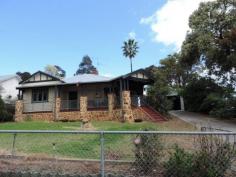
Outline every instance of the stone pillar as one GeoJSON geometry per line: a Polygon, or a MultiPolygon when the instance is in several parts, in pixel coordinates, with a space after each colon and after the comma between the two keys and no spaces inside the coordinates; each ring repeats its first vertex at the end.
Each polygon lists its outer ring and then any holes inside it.
{"type": "Polygon", "coordinates": [[[23,101],[22,100],[18,100],[16,101],[15,110],[15,121],[22,121],[23,119],[23,108],[24,110],[23,105],[23,101]]]}
{"type": "Polygon", "coordinates": [[[123,121],[133,122],[134,120],[133,114],[132,111],[131,102],[130,91],[123,91],[122,94],[122,99],[123,97],[122,103],[122,107],[123,121]]]}
{"type": "Polygon", "coordinates": [[[88,120],[87,113],[87,97],[85,96],[81,96],[80,99],[80,110],[81,118],[83,121],[87,121],[88,120]]]}
{"type": "Polygon", "coordinates": [[[61,107],[61,98],[59,97],[57,97],[55,103],[55,111],[54,118],[55,122],[57,120],[59,120],[59,116],[61,107]]]}
{"type": "Polygon", "coordinates": [[[113,112],[115,105],[114,106],[115,102],[114,98],[115,100],[114,95],[113,93],[109,93],[108,96],[108,104],[109,116],[112,117],[113,116],[113,112]]]}

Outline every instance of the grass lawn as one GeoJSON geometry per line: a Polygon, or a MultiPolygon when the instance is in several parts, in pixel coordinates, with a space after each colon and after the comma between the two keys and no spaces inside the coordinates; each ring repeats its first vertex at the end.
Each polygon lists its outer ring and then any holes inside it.
{"type": "MultiPolygon", "coordinates": [[[[52,156],[71,158],[99,159],[100,149],[100,139],[99,135],[87,135],[65,134],[19,134],[16,136],[15,151],[17,155],[31,155],[43,157],[47,156],[54,157],[52,156]]],[[[180,120],[174,119],[163,123],[141,122],[143,123],[122,123],[110,121],[93,121],[92,124],[95,130],[142,130],[146,129],[165,130],[171,130],[175,131],[182,130],[187,130],[191,131],[196,130],[192,126],[180,120]]],[[[132,152],[133,148],[133,141],[136,135],[105,135],[105,150],[106,158],[111,159],[133,159],[133,154],[132,152]]],[[[80,130],[81,125],[80,122],[45,122],[27,121],[29,122],[11,123],[4,123],[0,124],[0,130],[80,130]]],[[[11,153],[12,149],[13,141],[13,134],[0,134],[0,154],[7,154],[11,153]]]]}

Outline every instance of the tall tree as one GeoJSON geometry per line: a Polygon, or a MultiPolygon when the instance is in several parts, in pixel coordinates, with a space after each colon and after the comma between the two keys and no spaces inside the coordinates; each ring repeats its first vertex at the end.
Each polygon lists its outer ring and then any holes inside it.
{"type": "Polygon", "coordinates": [[[16,73],[22,80],[23,81],[24,81],[28,79],[29,77],[30,79],[31,74],[28,72],[18,72],[16,73]]]}
{"type": "Polygon", "coordinates": [[[236,17],[236,5],[235,0],[217,0],[211,2],[201,3],[198,9],[190,16],[189,20],[190,32],[187,36],[184,42],[181,50],[183,63],[186,63],[190,65],[194,65],[201,62],[205,64],[210,75],[214,75],[220,78],[223,83],[227,82],[230,83],[236,83],[236,17]]]}
{"type": "Polygon", "coordinates": [[[168,55],[165,59],[160,60],[160,66],[156,67],[157,68],[152,67],[152,69],[154,73],[154,85],[150,87],[148,91],[148,95],[150,96],[151,101],[158,111],[165,113],[171,108],[171,104],[170,100],[167,99],[167,96],[172,94],[176,94],[180,95],[182,107],[184,109],[182,94],[185,87],[188,83],[196,77],[196,74],[187,67],[183,65],[181,65],[180,61],[181,55],[178,53],[176,53],[172,55],[168,55]]]}
{"type": "Polygon", "coordinates": [[[92,59],[87,55],[86,55],[82,58],[82,62],[79,65],[79,67],[75,74],[75,75],[84,74],[93,74],[98,75],[98,71],[96,67],[94,65],[93,67],[92,59]]]}
{"type": "Polygon", "coordinates": [[[45,72],[57,77],[62,78],[64,78],[66,75],[66,71],[61,68],[60,66],[54,65],[47,65],[45,68],[45,72]]]}
{"type": "Polygon", "coordinates": [[[138,52],[139,47],[138,46],[138,42],[137,42],[133,39],[128,39],[128,41],[124,41],[122,48],[123,52],[123,54],[124,56],[129,58],[130,60],[131,73],[133,70],[132,63],[132,59],[135,57],[138,52]]]}

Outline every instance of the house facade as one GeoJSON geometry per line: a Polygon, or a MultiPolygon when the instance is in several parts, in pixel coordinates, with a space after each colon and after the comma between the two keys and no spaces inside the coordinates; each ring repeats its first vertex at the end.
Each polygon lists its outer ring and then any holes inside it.
{"type": "Polygon", "coordinates": [[[138,70],[115,78],[110,78],[98,75],[88,74],[79,75],[66,79],[61,79],[40,71],[33,74],[28,80],[21,82],[17,88],[18,90],[18,100],[16,103],[16,121],[24,120],[28,116],[29,116],[36,120],[60,121],[65,119],[65,121],[86,119],[93,120],[109,120],[130,121],[134,121],[134,119],[145,119],[145,115],[139,110],[143,93],[144,85],[152,84],[152,81],[143,68],[138,70]]]}
{"type": "Polygon", "coordinates": [[[4,101],[4,102],[9,103],[11,103],[15,101],[16,99],[17,101],[17,96],[18,92],[16,88],[21,80],[21,78],[17,75],[2,75],[4,76],[0,76],[0,95],[4,101]]]}

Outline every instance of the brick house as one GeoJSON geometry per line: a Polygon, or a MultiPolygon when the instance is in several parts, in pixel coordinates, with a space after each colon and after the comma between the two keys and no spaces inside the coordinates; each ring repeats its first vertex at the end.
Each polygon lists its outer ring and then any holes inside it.
{"type": "Polygon", "coordinates": [[[16,121],[20,121],[29,116],[36,120],[47,120],[51,121],[66,120],[80,120],[85,118],[91,120],[105,120],[134,121],[134,119],[145,119],[146,115],[140,108],[144,85],[152,84],[152,81],[143,68],[138,70],[115,78],[110,78],[98,75],[88,74],[79,75],[66,79],[61,79],[40,71],[33,74],[28,80],[21,82],[17,89],[19,90],[18,99],[16,103],[16,121]]]}

